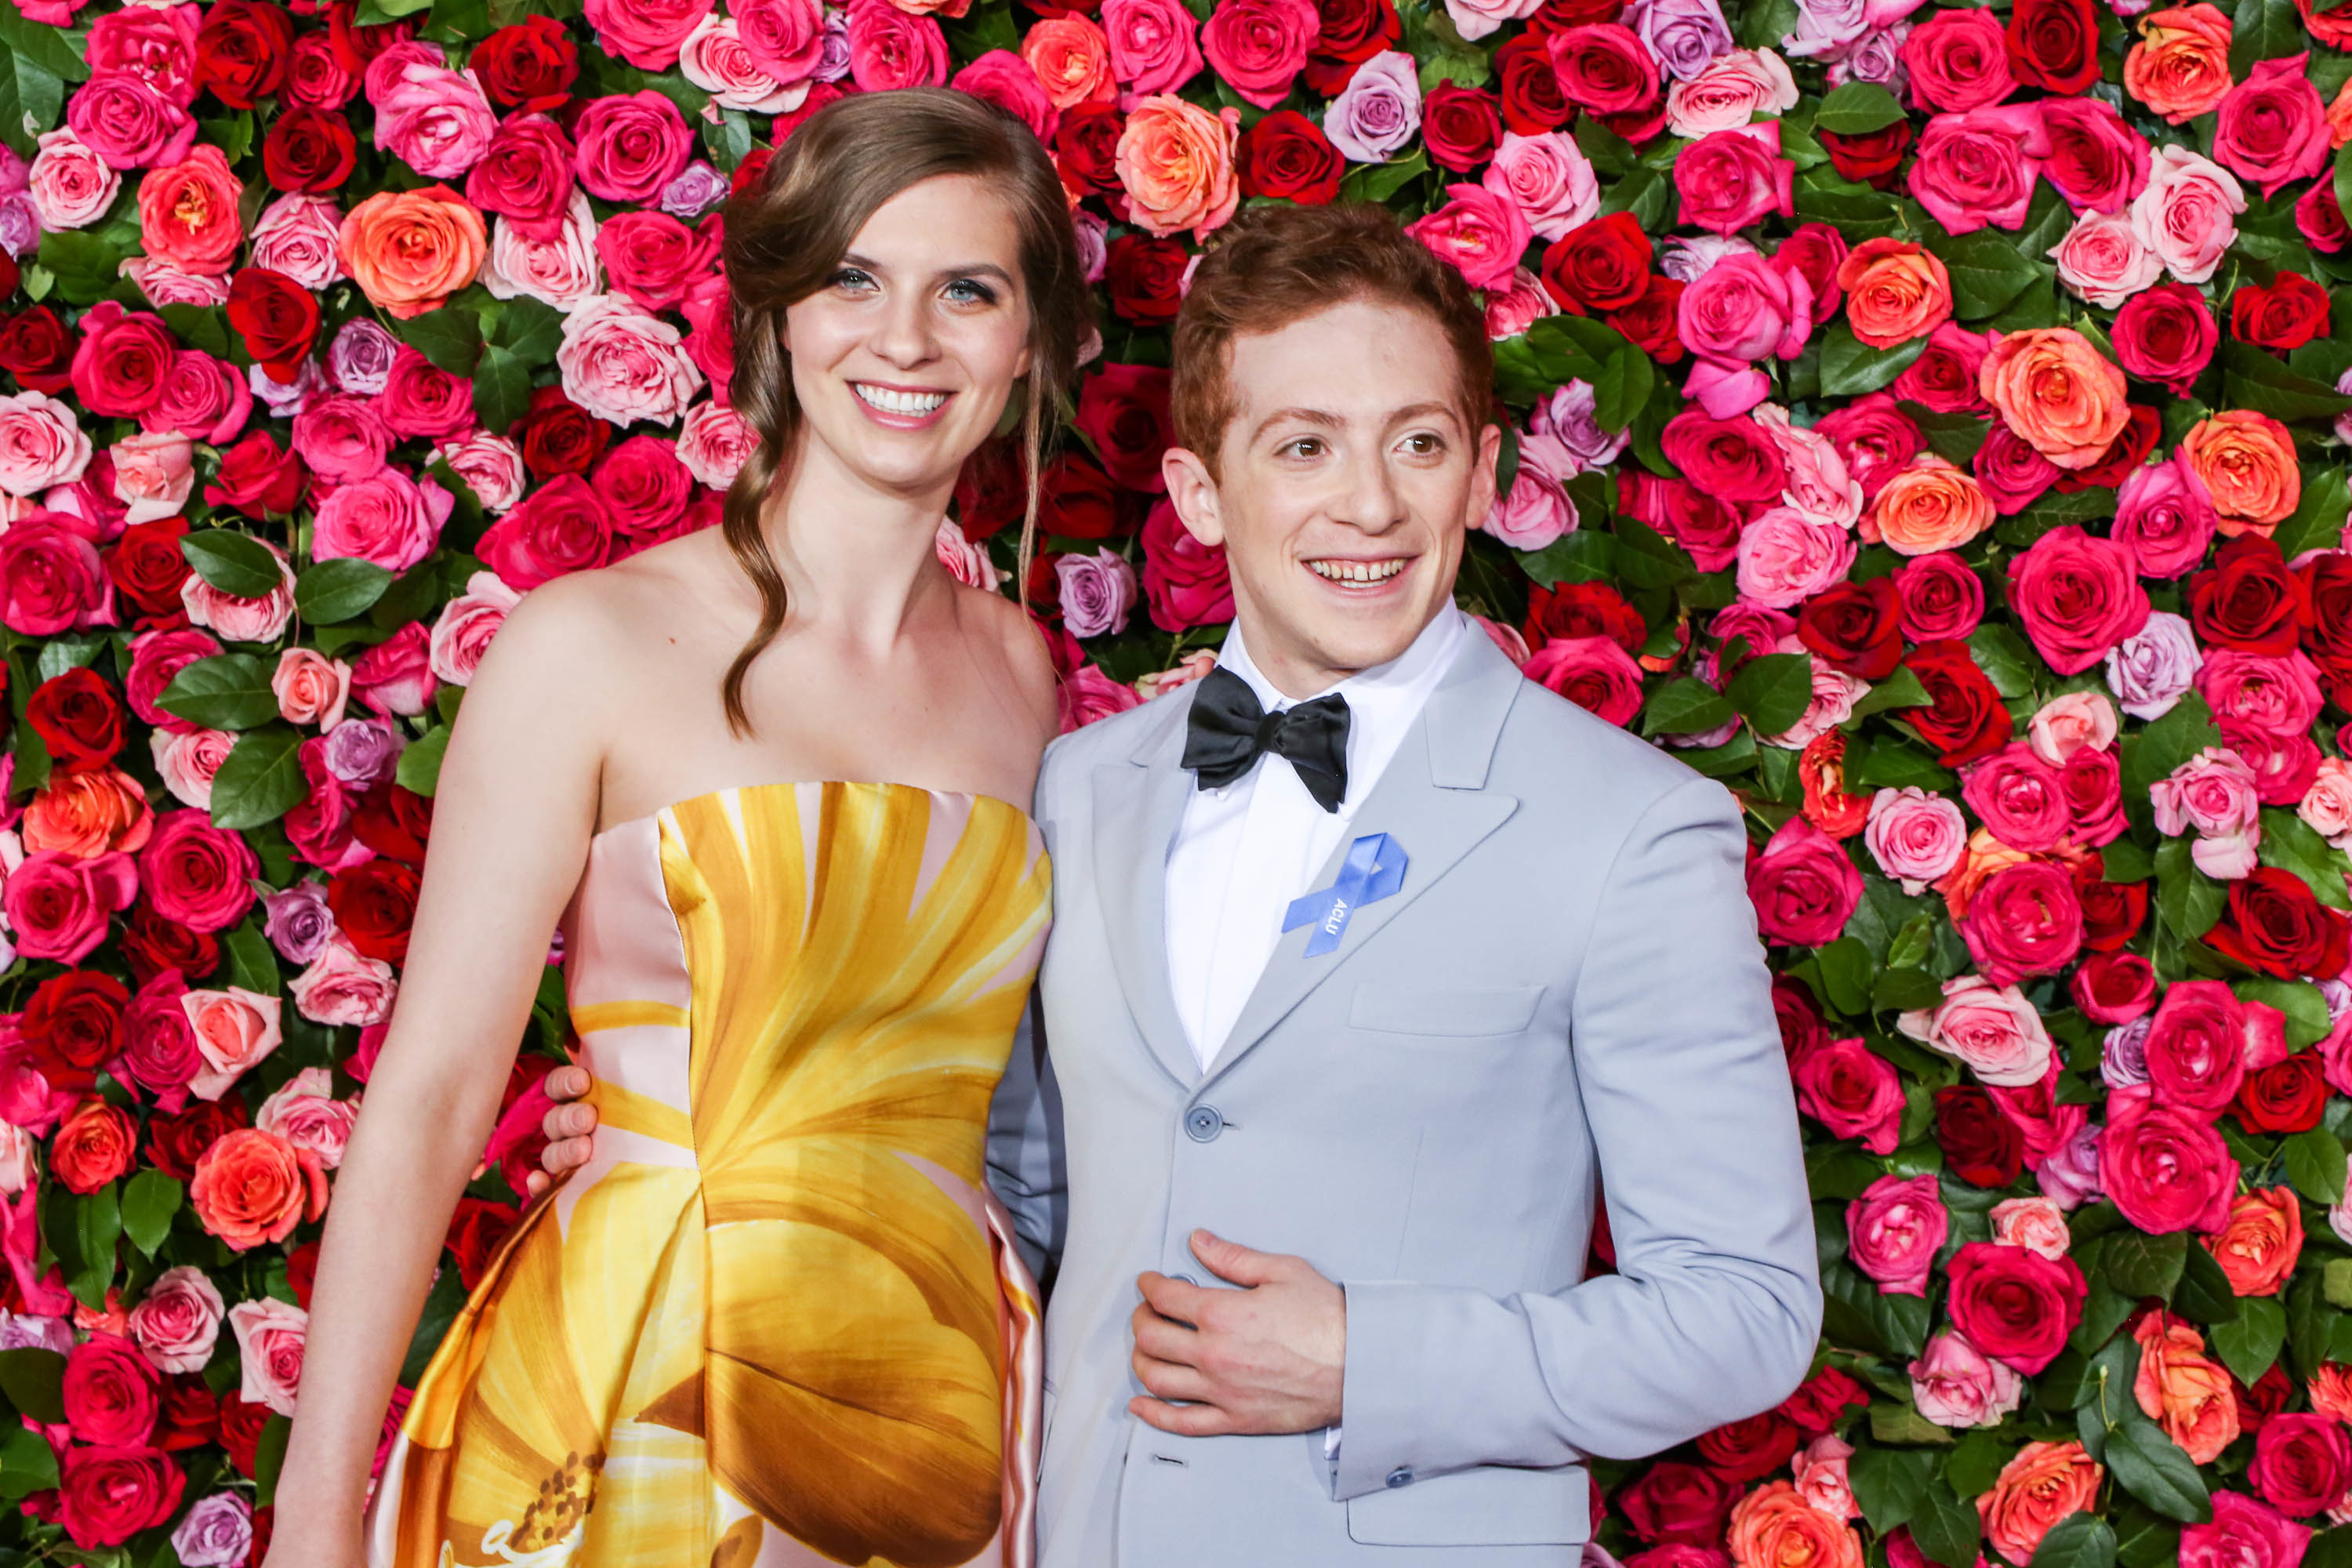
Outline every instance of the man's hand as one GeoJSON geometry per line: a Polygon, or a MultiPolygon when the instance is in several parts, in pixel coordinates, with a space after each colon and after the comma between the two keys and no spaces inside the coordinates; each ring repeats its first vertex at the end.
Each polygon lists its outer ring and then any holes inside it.
{"type": "Polygon", "coordinates": [[[1133,1369],[1152,1396],[1131,1399],[1130,1412],[1156,1428],[1188,1436],[1309,1432],[1340,1421],[1346,1332],[1344,1292],[1300,1258],[1259,1252],[1197,1229],[1191,1237],[1192,1250],[1213,1274],[1243,1289],[1202,1288],[1151,1271],[1138,1279],[1145,1300],[1133,1313],[1133,1369]]]}
{"type": "Polygon", "coordinates": [[[574,1065],[551,1069],[543,1081],[543,1091],[556,1103],[544,1116],[541,1127],[550,1142],[541,1156],[544,1171],[532,1173],[528,1179],[530,1196],[545,1190],[553,1177],[560,1177],[586,1163],[592,1153],[591,1135],[598,1123],[597,1112],[591,1104],[573,1103],[591,1092],[594,1080],[585,1069],[574,1065]]]}

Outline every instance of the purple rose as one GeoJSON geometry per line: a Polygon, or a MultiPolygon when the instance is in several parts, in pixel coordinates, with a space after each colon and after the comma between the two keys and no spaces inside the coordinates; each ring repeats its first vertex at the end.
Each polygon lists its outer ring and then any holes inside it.
{"type": "Polygon", "coordinates": [[[2101,1127],[2087,1123],[2046,1155],[2036,1173],[2042,1194],[2063,1208],[2071,1209],[2103,1195],[2099,1176],[2099,1142],[2101,1127]]]}
{"type": "Polygon", "coordinates": [[[324,760],[328,772],[354,789],[362,791],[391,776],[406,742],[398,727],[382,718],[348,718],[325,735],[324,760]]]}
{"type": "Polygon", "coordinates": [[[330,350],[329,362],[337,386],[344,392],[371,397],[383,392],[400,343],[384,329],[370,318],[355,317],[341,329],[330,350]]]}
{"type": "Polygon", "coordinates": [[[712,207],[728,199],[730,183],[705,160],[694,160],[661,191],[656,201],[661,211],[690,225],[712,207]]]}
{"type": "Polygon", "coordinates": [[[1602,469],[1616,460],[1630,439],[1630,428],[1612,435],[1601,427],[1597,417],[1597,397],[1593,386],[1580,379],[1571,379],[1537,405],[1520,447],[1522,464],[1537,467],[1563,483],[1583,472],[1602,469]]]}
{"type": "Polygon", "coordinates": [[[0,1314],[0,1351],[32,1348],[51,1350],[60,1354],[69,1354],[75,1344],[74,1330],[68,1320],[35,1314],[0,1314]]]}
{"type": "Polygon", "coordinates": [[[2151,613],[2144,627],[2109,650],[2105,657],[2106,682],[2125,713],[2147,721],[2165,715],[2189,688],[2202,661],[2189,622],[2176,615],[2159,611],[2151,613]]]}
{"type": "Polygon", "coordinates": [[[247,1562],[253,1542],[252,1516],[248,1503],[240,1493],[223,1490],[199,1500],[172,1535],[172,1544],[181,1563],[190,1568],[232,1568],[247,1562]]]}
{"type": "Polygon", "coordinates": [[[289,418],[302,411],[313,397],[329,391],[323,372],[315,359],[305,359],[299,366],[295,381],[282,385],[274,380],[260,363],[247,366],[247,384],[253,396],[268,407],[270,417],[289,418]]]}
{"type": "Polygon", "coordinates": [[[818,64],[812,74],[814,79],[825,82],[837,82],[849,75],[852,68],[846,9],[837,7],[827,9],[824,15],[824,31],[818,64]]]}
{"type": "Polygon", "coordinates": [[[304,966],[321,955],[335,931],[334,919],[326,903],[321,885],[304,879],[283,890],[266,893],[262,899],[265,913],[264,935],[288,963],[304,966]]]}
{"type": "Polygon", "coordinates": [[[1907,22],[1865,33],[1842,58],[1830,63],[1825,75],[1832,89],[1853,80],[1880,84],[1899,96],[1907,83],[1907,75],[1899,51],[1910,30],[1907,22]]]}
{"type": "Polygon", "coordinates": [[[12,258],[21,258],[37,247],[42,232],[28,192],[18,191],[0,199],[0,248],[5,248],[12,258]]]}
{"type": "Polygon", "coordinates": [[[2148,1013],[2110,1030],[2104,1040],[2100,1075],[2107,1086],[2113,1089],[2131,1088],[2149,1081],[2146,1056],[2146,1042],[2153,1015],[2148,1013]]]}
{"type": "Polygon", "coordinates": [[[1734,47],[1732,36],[1717,0],[1635,0],[1624,19],[1667,73],[1679,79],[1690,79],[1734,47]]]}
{"type": "Polygon", "coordinates": [[[1074,637],[1083,638],[1121,631],[1138,598],[1136,574],[1127,561],[1106,548],[1091,555],[1074,553],[1063,555],[1055,563],[1065,628],[1074,637]]]}
{"type": "Polygon", "coordinates": [[[1383,163],[1411,141],[1420,127],[1422,95],[1413,58],[1400,51],[1386,51],[1365,61],[1328,107],[1322,127],[1327,138],[1349,161],[1365,163],[1383,163]]]}

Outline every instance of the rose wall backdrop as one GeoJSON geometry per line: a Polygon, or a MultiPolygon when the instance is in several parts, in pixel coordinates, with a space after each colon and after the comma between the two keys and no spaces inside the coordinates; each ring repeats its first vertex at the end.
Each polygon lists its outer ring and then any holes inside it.
{"type": "MultiPolygon", "coordinates": [[[[1640,1568],[2103,1568],[2352,1566],[2352,986],[2347,981],[2352,596],[2344,444],[2352,438],[2352,5],[1818,0],[215,0],[212,5],[0,4],[0,598],[10,735],[0,837],[0,1561],[227,1565],[258,1558],[295,1393],[319,1223],[397,984],[446,727],[502,615],[532,585],[710,523],[746,441],[735,415],[718,207],[806,114],[843,93],[947,81],[1008,107],[1054,150],[1100,283],[1100,344],[1045,482],[1046,542],[1026,585],[1065,668],[1072,727],[1200,672],[1232,605],[1222,561],[1189,542],[1159,492],[1171,322],[1191,256],[1245,202],[1385,201],[1486,295],[1508,419],[1507,497],[1473,542],[1462,597],[1536,679],[1739,791],[1808,1148],[1830,1309],[1818,1371],[1787,1405],[1643,1466],[1601,1466],[1607,1547],[1640,1568]]],[[[406,1367],[412,1379],[517,1209],[563,1026],[559,954],[406,1367]]],[[[1012,566],[1024,481],[1009,447],[974,460],[940,552],[968,582],[1012,566]]]]}

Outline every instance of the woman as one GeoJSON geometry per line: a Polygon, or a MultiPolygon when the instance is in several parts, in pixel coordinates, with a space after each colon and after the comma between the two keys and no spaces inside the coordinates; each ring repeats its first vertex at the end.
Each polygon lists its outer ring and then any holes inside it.
{"type": "Polygon", "coordinates": [[[726,260],[738,307],[734,401],[761,442],[728,497],[723,527],[539,589],[508,620],[471,689],[446,756],[405,986],[342,1169],[319,1270],[300,1405],[278,1494],[270,1565],[714,1565],[1025,1561],[1036,1332],[1034,1296],[982,1192],[983,1127],[1048,919],[1046,866],[1024,802],[1055,713],[1051,665],[1018,607],[952,579],[933,547],[960,468],[1021,392],[1030,462],[1073,374],[1085,289],[1060,182],[1029,132],[971,97],[927,89],[848,98],[810,119],[727,215],[726,260]],[[559,916],[574,1026],[599,1082],[600,1159],[532,1209],[500,1251],[419,1384],[362,1526],[370,1458],[449,1217],[484,1145],[559,916]]]}

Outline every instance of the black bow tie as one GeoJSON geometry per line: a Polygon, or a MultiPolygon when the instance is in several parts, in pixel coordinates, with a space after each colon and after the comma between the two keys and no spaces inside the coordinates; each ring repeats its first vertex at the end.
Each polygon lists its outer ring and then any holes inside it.
{"type": "Polygon", "coordinates": [[[1218,667],[1201,681],[1190,711],[1182,766],[1196,773],[1198,788],[1222,787],[1244,776],[1265,752],[1286,757],[1314,800],[1326,811],[1337,813],[1347,790],[1346,750],[1351,716],[1345,699],[1334,692],[1268,715],[1247,682],[1228,669],[1218,667]]]}

